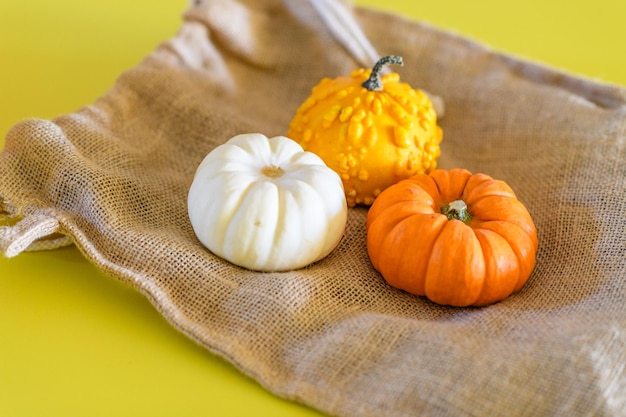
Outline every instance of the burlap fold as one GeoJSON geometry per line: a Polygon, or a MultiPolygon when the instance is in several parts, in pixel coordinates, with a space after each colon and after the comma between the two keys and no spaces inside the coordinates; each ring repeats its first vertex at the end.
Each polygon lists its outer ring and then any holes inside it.
{"type": "Polygon", "coordinates": [[[122,74],[111,89],[93,104],[53,121],[26,120],[8,132],[5,149],[0,155],[0,213],[25,218],[14,226],[0,228],[0,246],[9,257],[52,234],[68,236],[93,264],[144,293],[172,325],[211,351],[223,356],[274,393],[337,416],[626,416],[626,88],[594,82],[503,55],[467,39],[403,18],[363,8],[341,8],[342,3],[291,0],[197,0],[185,14],[179,33],[161,45],[138,65],[122,74]],[[372,54],[352,26],[347,34],[331,22],[351,20],[381,54],[403,55],[405,67],[397,69],[403,80],[444,98],[446,116],[440,122],[444,132],[440,167],[462,167],[507,181],[532,214],[539,232],[538,264],[528,283],[517,295],[487,308],[445,308],[389,287],[370,266],[365,245],[365,208],[350,209],[347,229],[339,246],[326,260],[290,273],[252,273],[213,256],[195,238],[187,216],[186,195],[200,160],[217,145],[240,133],[259,132],[268,136],[285,135],[289,121],[312,87],[324,76],[346,75],[372,54]],[[321,3],[333,3],[349,17],[318,12],[321,3]]]}

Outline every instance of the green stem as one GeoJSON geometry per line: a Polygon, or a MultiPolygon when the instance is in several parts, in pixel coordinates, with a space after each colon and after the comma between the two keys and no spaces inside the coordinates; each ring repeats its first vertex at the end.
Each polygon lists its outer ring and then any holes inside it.
{"type": "Polygon", "coordinates": [[[462,200],[456,200],[442,206],[440,211],[450,220],[459,220],[465,223],[469,223],[472,218],[467,208],[466,203],[462,200]]]}
{"type": "Polygon", "coordinates": [[[385,56],[379,59],[374,66],[368,79],[361,85],[370,91],[381,91],[383,88],[381,80],[381,72],[384,65],[392,64],[403,65],[403,61],[402,57],[398,56],[391,55],[389,56],[385,56]]]}

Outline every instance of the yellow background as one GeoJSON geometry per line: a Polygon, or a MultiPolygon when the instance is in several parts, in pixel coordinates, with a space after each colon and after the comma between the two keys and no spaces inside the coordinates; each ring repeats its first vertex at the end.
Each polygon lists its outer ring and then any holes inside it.
{"type": "MultiPolygon", "coordinates": [[[[45,416],[256,416],[289,417],[322,416],[319,412],[272,395],[226,362],[195,345],[172,328],[140,294],[105,275],[84,260],[74,246],[50,252],[24,254],[12,259],[0,258],[0,417],[45,416]]],[[[27,117],[51,118],[71,112],[92,101],[107,90],[122,71],[137,64],[161,42],[176,34],[186,0],[104,0],[87,2],[78,0],[38,0],[20,1],[0,0],[0,148],[10,126],[27,117]]],[[[552,0],[548,1],[456,0],[421,1],[415,0],[360,0],[355,3],[380,8],[471,37],[495,49],[604,82],[626,85],[626,2],[622,0],[552,0]]]]}

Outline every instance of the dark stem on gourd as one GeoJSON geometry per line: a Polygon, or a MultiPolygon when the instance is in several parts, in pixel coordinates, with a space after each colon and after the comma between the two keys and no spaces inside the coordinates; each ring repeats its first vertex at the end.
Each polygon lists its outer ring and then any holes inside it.
{"type": "Polygon", "coordinates": [[[472,218],[467,208],[467,206],[463,200],[456,200],[442,206],[440,211],[450,220],[459,220],[467,224],[472,218]]]}
{"type": "Polygon", "coordinates": [[[379,91],[383,89],[381,78],[381,72],[384,65],[392,64],[403,65],[403,61],[402,57],[398,56],[391,55],[389,56],[385,56],[379,59],[374,66],[368,79],[361,85],[370,91],[379,91]]]}

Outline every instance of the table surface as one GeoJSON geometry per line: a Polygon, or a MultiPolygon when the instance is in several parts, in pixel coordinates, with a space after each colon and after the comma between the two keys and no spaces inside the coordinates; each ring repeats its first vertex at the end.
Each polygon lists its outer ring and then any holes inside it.
{"type": "MultiPolygon", "coordinates": [[[[172,328],[140,293],[109,277],[88,263],[73,246],[48,252],[26,253],[10,259],[0,258],[0,417],[61,416],[257,416],[288,417],[323,416],[320,412],[273,395],[225,361],[203,349],[172,328]]],[[[121,72],[135,65],[162,41],[174,36],[187,1],[112,0],[93,2],[74,0],[2,1],[0,10],[0,148],[10,126],[28,117],[49,118],[72,112],[106,92],[121,72]]],[[[603,82],[626,85],[626,55],[624,51],[626,4],[623,0],[598,0],[593,2],[574,0],[507,2],[497,0],[418,2],[411,0],[359,0],[355,4],[387,10],[467,36],[500,51],[603,82]]]]}

